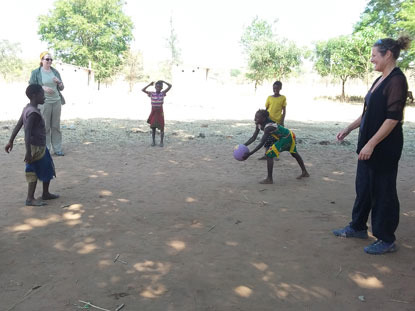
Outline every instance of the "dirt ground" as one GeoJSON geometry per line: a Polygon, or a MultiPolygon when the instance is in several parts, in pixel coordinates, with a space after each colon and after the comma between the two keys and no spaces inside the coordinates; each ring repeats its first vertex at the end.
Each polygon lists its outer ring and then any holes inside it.
{"type": "MultiPolygon", "coordinates": [[[[126,310],[415,310],[415,123],[407,122],[405,126],[405,148],[398,177],[398,188],[401,205],[401,219],[397,233],[399,252],[387,255],[371,256],[363,253],[363,247],[372,241],[348,240],[334,237],[330,231],[348,223],[354,198],[354,180],[356,165],[355,145],[358,133],[352,133],[345,144],[334,143],[334,136],[345,123],[286,121],[298,138],[298,148],[312,177],[300,180],[294,179],[301,171],[292,157],[284,152],[274,168],[275,185],[261,185],[257,182],[266,176],[266,162],[258,161],[259,153],[242,163],[232,158],[232,147],[247,140],[253,132],[253,121],[221,121],[167,122],[165,147],[150,147],[150,133],[145,121],[102,119],[63,121],[63,129],[65,157],[54,157],[58,177],[51,184],[51,190],[62,196],[44,207],[24,207],[26,185],[23,170],[24,147],[21,133],[11,154],[0,152],[2,178],[0,218],[0,311],[97,309],[88,308],[81,300],[111,311],[123,304],[126,310]]],[[[7,141],[14,123],[3,120],[0,124],[0,136],[3,146],[7,141]]]]}

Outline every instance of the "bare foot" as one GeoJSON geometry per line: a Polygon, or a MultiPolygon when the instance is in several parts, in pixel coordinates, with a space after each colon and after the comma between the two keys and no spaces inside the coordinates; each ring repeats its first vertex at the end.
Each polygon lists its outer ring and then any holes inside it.
{"type": "Polygon", "coordinates": [[[309,177],[310,176],[308,172],[303,172],[301,175],[297,176],[297,179],[300,179],[304,177],[309,177]]]}
{"type": "Polygon", "coordinates": [[[273,184],[273,180],[268,178],[265,179],[259,182],[261,184],[273,184]]]}
{"type": "Polygon", "coordinates": [[[37,199],[33,199],[31,200],[26,200],[25,204],[27,205],[25,206],[42,206],[47,205],[47,203],[37,199]]]}
{"type": "Polygon", "coordinates": [[[162,147],[165,145],[161,142],[159,146],[162,147]]]}
{"type": "Polygon", "coordinates": [[[50,200],[59,198],[59,195],[50,193],[46,193],[48,194],[43,194],[42,196],[42,200],[50,200]]]}
{"type": "Polygon", "coordinates": [[[156,145],[155,142],[152,142],[151,145],[152,147],[156,145]]]}

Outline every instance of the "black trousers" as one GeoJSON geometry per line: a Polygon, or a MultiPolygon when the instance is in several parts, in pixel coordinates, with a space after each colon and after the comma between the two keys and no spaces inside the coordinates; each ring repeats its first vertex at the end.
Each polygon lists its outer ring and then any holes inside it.
{"type": "Polygon", "coordinates": [[[398,226],[400,207],[396,187],[396,182],[398,169],[397,165],[393,168],[385,170],[376,170],[369,166],[366,161],[359,161],[357,166],[356,183],[356,197],[352,213],[352,220],[349,225],[356,230],[366,230],[369,214],[371,211],[371,218],[372,232],[375,237],[386,242],[390,243],[395,241],[395,232],[398,226]]]}

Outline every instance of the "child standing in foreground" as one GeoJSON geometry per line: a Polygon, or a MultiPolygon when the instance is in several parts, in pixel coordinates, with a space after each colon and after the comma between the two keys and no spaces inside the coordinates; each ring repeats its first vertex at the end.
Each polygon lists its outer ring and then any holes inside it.
{"type": "Polygon", "coordinates": [[[155,83],[155,87],[156,92],[147,91],[147,88],[154,85],[153,81],[141,90],[148,95],[151,99],[152,110],[148,119],[146,123],[149,123],[152,130],[152,142],[151,146],[156,146],[155,139],[156,128],[160,129],[160,147],[163,147],[164,131],[164,115],[163,108],[164,98],[167,92],[171,89],[172,85],[164,81],[160,80],[155,83]],[[166,90],[162,92],[163,86],[163,82],[168,86],[166,90]]]}
{"type": "Polygon", "coordinates": [[[30,99],[30,103],[24,108],[20,118],[12,133],[9,141],[4,150],[8,153],[13,150],[13,141],[20,130],[24,125],[25,139],[25,144],[26,152],[24,160],[26,163],[26,179],[28,183],[28,192],[26,202],[26,206],[38,206],[47,205],[42,200],[48,200],[55,199],[60,196],[49,192],[49,186],[50,182],[56,174],[53,161],[46,146],[46,135],[45,122],[40,111],[37,107],[44,104],[45,98],[43,87],[37,84],[32,84],[27,87],[26,92],[27,97],[30,99]],[[43,182],[43,192],[41,201],[34,198],[37,182],[37,178],[43,182]]]}
{"type": "MultiPolygon", "coordinates": [[[[274,122],[284,127],[284,123],[286,114],[286,105],[287,105],[285,96],[280,94],[282,87],[282,81],[276,81],[273,85],[273,90],[274,94],[268,97],[265,104],[266,109],[269,113],[269,118],[274,122]]],[[[264,156],[258,159],[262,160],[266,160],[268,156],[264,155],[264,156]]]]}
{"type": "Polygon", "coordinates": [[[255,120],[256,128],[254,133],[252,136],[244,145],[248,146],[255,141],[261,129],[264,132],[261,141],[253,150],[245,154],[244,159],[246,159],[263,147],[267,148],[266,154],[267,160],[267,168],[268,174],[267,178],[260,182],[262,184],[273,184],[273,179],[272,175],[273,171],[274,158],[279,157],[279,153],[285,151],[289,151],[292,156],[296,159],[302,171],[301,175],[298,176],[297,179],[310,176],[306,169],[303,161],[296,148],[295,134],[290,130],[274,122],[269,118],[269,114],[267,110],[258,110],[255,115],[255,120]]]}

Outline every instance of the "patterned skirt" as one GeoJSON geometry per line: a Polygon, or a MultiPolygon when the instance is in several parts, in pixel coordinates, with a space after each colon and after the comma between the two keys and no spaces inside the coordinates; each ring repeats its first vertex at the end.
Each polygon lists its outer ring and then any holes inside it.
{"type": "Polygon", "coordinates": [[[269,148],[266,152],[266,156],[270,158],[279,157],[280,152],[287,151],[291,153],[297,153],[296,146],[296,139],[295,135],[291,130],[289,135],[285,137],[277,138],[274,144],[271,146],[269,148]]]}
{"type": "Polygon", "coordinates": [[[55,177],[56,177],[54,164],[51,155],[46,147],[35,146],[31,145],[32,155],[32,162],[26,164],[25,170],[26,178],[27,182],[36,182],[38,178],[43,182],[48,182],[55,177]]]}

